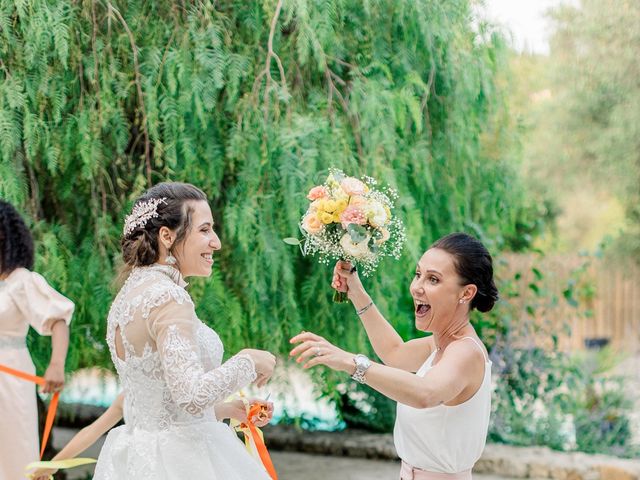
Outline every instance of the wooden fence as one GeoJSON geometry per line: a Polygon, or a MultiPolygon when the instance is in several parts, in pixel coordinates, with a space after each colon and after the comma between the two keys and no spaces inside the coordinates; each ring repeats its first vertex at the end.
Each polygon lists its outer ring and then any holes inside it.
{"type": "Polygon", "coordinates": [[[577,350],[585,348],[585,342],[596,342],[600,339],[608,339],[609,344],[617,351],[631,353],[640,353],[640,267],[631,261],[626,265],[618,265],[598,259],[576,256],[555,256],[541,257],[533,255],[511,255],[502,256],[496,263],[496,272],[502,287],[501,295],[506,299],[524,336],[549,347],[550,332],[558,335],[558,347],[564,350],[577,350]]]}

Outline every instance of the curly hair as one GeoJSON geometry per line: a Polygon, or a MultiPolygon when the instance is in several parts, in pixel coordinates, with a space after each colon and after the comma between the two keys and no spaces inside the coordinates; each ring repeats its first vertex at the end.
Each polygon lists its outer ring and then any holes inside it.
{"type": "Polygon", "coordinates": [[[24,268],[32,270],[34,261],[34,246],[32,236],[23,219],[13,205],[3,200],[0,200],[0,274],[8,274],[17,268],[24,268]]]}

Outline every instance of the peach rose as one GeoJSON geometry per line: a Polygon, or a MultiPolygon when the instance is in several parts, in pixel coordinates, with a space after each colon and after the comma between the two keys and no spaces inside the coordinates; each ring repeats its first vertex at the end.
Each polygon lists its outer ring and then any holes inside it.
{"type": "Polygon", "coordinates": [[[325,198],[327,195],[327,191],[325,187],[323,186],[314,186],[309,192],[307,196],[308,199],[313,201],[321,198],[325,198]]]}
{"type": "Polygon", "coordinates": [[[304,230],[311,234],[315,234],[320,232],[324,226],[322,222],[318,219],[316,215],[307,215],[303,220],[303,224],[302,226],[304,230]]]}

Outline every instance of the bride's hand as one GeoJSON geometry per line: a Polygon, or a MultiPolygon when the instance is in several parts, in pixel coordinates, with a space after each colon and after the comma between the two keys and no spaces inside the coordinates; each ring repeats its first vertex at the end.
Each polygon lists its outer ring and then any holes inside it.
{"type": "Polygon", "coordinates": [[[307,369],[316,365],[324,365],[332,369],[345,372],[352,374],[355,369],[354,359],[355,355],[339,348],[332,344],[322,337],[310,332],[304,332],[297,335],[290,340],[290,343],[297,343],[301,344],[291,350],[290,356],[299,356],[296,360],[297,363],[305,362],[303,368],[307,369]]]}
{"type": "MultiPolygon", "coordinates": [[[[271,420],[273,416],[274,407],[272,402],[270,402],[255,398],[251,398],[249,401],[250,405],[259,404],[264,405],[265,408],[262,409],[261,413],[254,417],[253,424],[258,427],[262,427],[268,424],[271,420]]],[[[227,403],[227,410],[226,412],[228,416],[242,423],[246,423],[247,419],[245,403],[241,400],[234,400],[227,403]]]]}
{"type": "Polygon", "coordinates": [[[365,296],[367,295],[355,268],[350,262],[342,261],[338,261],[334,267],[334,268],[331,286],[337,291],[347,293],[348,298],[353,301],[357,296],[365,296]]]}
{"type": "Polygon", "coordinates": [[[270,379],[274,371],[276,363],[276,357],[271,353],[267,351],[254,349],[244,349],[239,353],[245,354],[250,356],[254,362],[257,374],[257,378],[255,382],[256,386],[261,387],[265,385],[270,379]]]}
{"type": "Polygon", "coordinates": [[[28,475],[32,480],[48,480],[53,477],[50,477],[57,472],[57,469],[49,469],[41,468],[36,470],[28,475]]]}

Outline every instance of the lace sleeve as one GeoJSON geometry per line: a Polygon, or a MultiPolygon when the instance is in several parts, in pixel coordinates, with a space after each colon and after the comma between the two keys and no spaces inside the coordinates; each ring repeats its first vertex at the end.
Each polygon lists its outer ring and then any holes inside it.
{"type": "Polygon", "coordinates": [[[172,302],[159,308],[150,319],[150,330],[156,341],[164,371],[165,378],[173,399],[179,406],[192,415],[198,415],[215,404],[225,400],[229,396],[256,379],[255,366],[250,356],[242,354],[236,355],[217,368],[207,371],[203,367],[195,337],[196,318],[192,303],[179,304],[172,302]]]}

